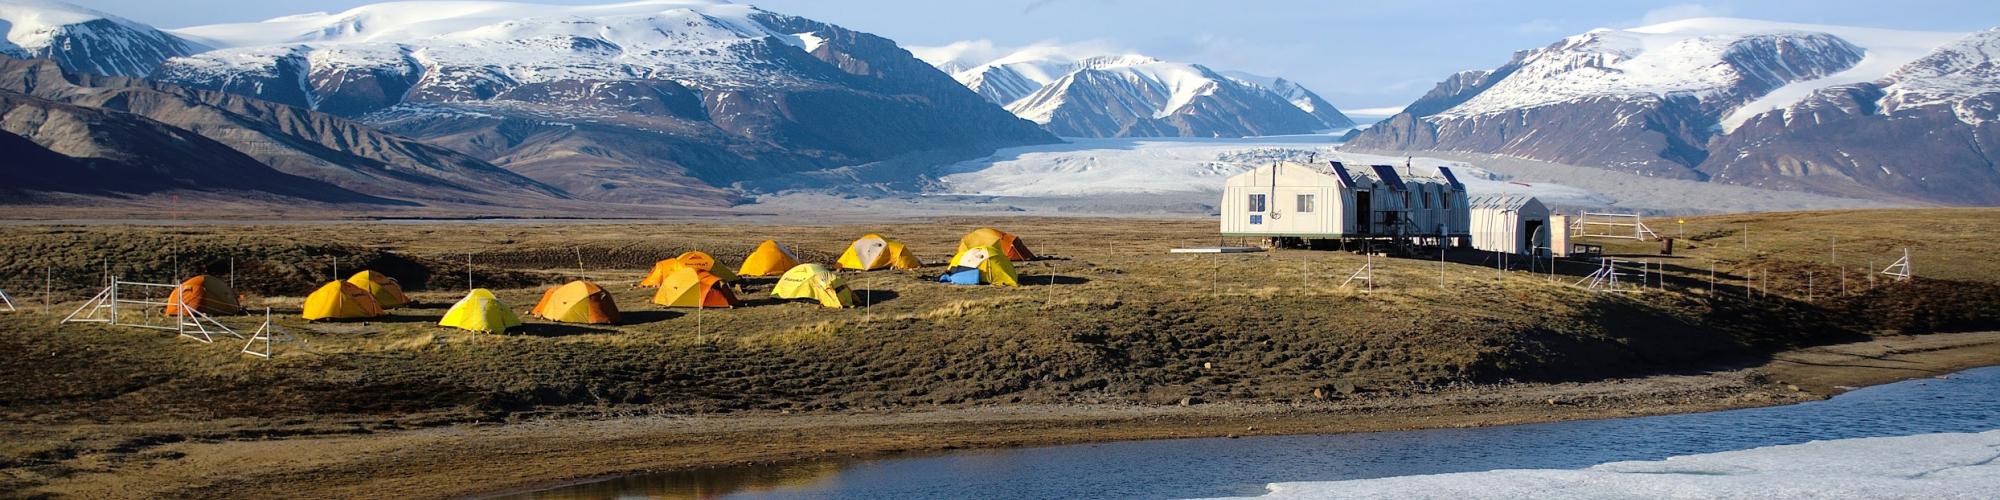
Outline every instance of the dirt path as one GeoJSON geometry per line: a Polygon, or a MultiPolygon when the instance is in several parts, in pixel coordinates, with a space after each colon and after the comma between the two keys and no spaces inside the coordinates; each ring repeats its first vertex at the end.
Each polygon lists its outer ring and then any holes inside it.
{"type": "MultiPolygon", "coordinates": [[[[1790,403],[1826,397],[1847,388],[1936,375],[2000,362],[2000,332],[1897,337],[1785,352],[1764,366],[1732,371],[1571,384],[1520,384],[1463,388],[1408,396],[1333,395],[1327,402],[1308,404],[1197,404],[1189,406],[1081,405],[999,406],[899,412],[850,411],[797,415],[759,413],[718,416],[621,416],[383,431],[355,435],[254,440],[172,440],[68,459],[58,466],[0,469],[0,473],[43,484],[26,495],[53,494],[89,498],[227,497],[231,498],[306,497],[440,498],[534,489],[610,475],[746,464],[936,452],[958,449],[1184,437],[1352,432],[1418,428],[1463,427],[1689,412],[1790,403]]],[[[114,432],[111,428],[81,426],[61,430],[66,433],[114,432]]]]}

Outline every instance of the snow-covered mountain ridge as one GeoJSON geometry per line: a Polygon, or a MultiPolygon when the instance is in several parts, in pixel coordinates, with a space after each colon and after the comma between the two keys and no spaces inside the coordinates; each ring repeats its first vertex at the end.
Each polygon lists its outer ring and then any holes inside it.
{"type": "Polygon", "coordinates": [[[109,14],[65,3],[47,0],[0,0],[0,32],[4,32],[4,41],[0,41],[0,54],[18,58],[44,58],[54,60],[66,70],[117,76],[144,76],[169,58],[191,54],[206,48],[148,26],[109,14]]]}
{"type": "Polygon", "coordinates": [[[1057,44],[1038,44],[991,57],[982,53],[995,51],[989,43],[960,42],[949,46],[914,50],[919,57],[953,74],[953,78],[985,98],[1060,135],[1083,137],[1130,137],[1163,136],[1219,137],[1290,134],[1351,127],[1353,122],[1328,103],[1300,85],[1284,79],[1217,71],[1200,64],[1167,61],[1143,55],[1057,44]]]}
{"type": "MultiPolygon", "coordinates": [[[[987,102],[885,38],[807,19],[717,0],[642,0],[598,5],[555,5],[494,1],[403,1],[250,22],[182,28],[163,35],[213,49],[166,59],[144,74],[154,81],[239,95],[354,119],[385,131],[461,151],[591,200],[640,203],[727,204],[743,199],[744,183],[909,157],[954,161],[1003,147],[1054,142],[1055,137],[987,102]]],[[[55,11],[35,3],[0,0],[0,4],[55,11]]]]}
{"type": "Polygon", "coordinates": [[[1601,29],[1569,37],[1542,48],[1518,52],[1511,61],[1494,69],[1462,72],[1447,79],[1400,114],[1352,137],[1352,146],[1370,149],[1433,150],[1501,154],[1568,164],[1601,167],[1644,175],[1815,191],[1904,202],[2000,203],[2000,173],[1989,168],[2000,154],[1990,145],[1994,132],[1982,131],[2000,105],[2000,84],[1993,61],[2000,32],[1939,33],[1705,18],[1617,30],[1601,29]]]}

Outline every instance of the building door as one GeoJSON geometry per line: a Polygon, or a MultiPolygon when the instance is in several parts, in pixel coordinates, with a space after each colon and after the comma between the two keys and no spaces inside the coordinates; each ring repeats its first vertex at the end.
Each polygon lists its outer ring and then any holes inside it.
{"type": "Polygon", "coordinates": [[[1369,191],[1356,191],[1353,218],[1355,222],[1357,234],[1372,234],[1372,210],[1371,195],[1369,191]]]}
{"type": "Polygon", "coordinates": [[[1549,235],[1545,233],[1545,221],[1541,220],[1523,220],[1522,238],[1526,239],[1525,246],[1519,249],[1518,253],[1524,254],[1537,255],[1541,253],[1537,248],[1547,246],[1545,242],[1549,235]]]}

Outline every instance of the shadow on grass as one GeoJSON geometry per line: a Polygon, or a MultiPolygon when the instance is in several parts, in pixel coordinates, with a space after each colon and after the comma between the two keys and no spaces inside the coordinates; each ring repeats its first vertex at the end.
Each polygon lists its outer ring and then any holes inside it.
{"type": "Polygon", "coordinates": [[[526,323],[518,327],[508,330],[507,335],[523,335],[541,337],[556,337],[589,334],[617,333],[617,330],[591,325],[555,323],[526,323]]]}
{"type": "Polygon", "coordinates": [[[1043,275],[1037,276],[1031,275],[1018,276],[1018,280],[1022,286],[1045,286],[1080,285],[1090,283],[1090,279],[1082,277],[1055,275],[1055,276],[1043,275]]]}
{"type": "Polygon", "coordinates": [[[643,309],[641,310],[621,311],[619,325],[635,325],[653,323],[665,321],[680,317],[691,313],[674,310],[643,309]]]}

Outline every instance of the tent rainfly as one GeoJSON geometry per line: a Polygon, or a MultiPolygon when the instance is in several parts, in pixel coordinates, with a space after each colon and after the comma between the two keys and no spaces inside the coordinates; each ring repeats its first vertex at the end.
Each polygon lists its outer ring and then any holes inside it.
{"type": "Polygon", "coordinates": [[[375,299],[377,304],[384,309],[391,309],[408,304],[410,300],[405,294],[397,280],[379,272],[369,270],[360,272],[350,277],[347,282],[368,291],[375,299]]]}
{"type": "Polygon", "coordinates": [[[744,259],[736,274],[742,276],[768,277],[786,273],[795,266],[799,265],[799,261],[794,253],[773,240],[765,240],[757,246],[755,250],[744,259]]]}
{"type": "Polygon", "coordinates": [[[309,321],[325,319],[353,319],[379,317],[385,314],[370,292],[349,282],[343,281],[332,281],[321,287],[306,298],[302,308],[302,316],[309,321]]]}
{"type": "Polygon", "coordinates": [[[949,270],[939,278],[941,282],[964,285],[988,284],[1006,286],[1019,286],[1017,275],[1007,257],[1002,250],[989,246],[983,246],[961,250],[951,259],[949,270]]]}
{"type": "Polygon", "coordinates": [[[558,322],[593,324],[613,324],[619,320],[620,314],[613,299],[608,292],[594,283],[584,280],[576,280],[561,286],[547,289],[542,298],[532,310],[530,315],[558,322]]]}
{"type": "Polygon", "coordinates": [[[715,259],[707,253],[698,251],[690,251],[670,259],[665,259],[657,262],[647,277],[640,282],[639,287],[653,288],[658,287],[670,276],[680,269],[685,268],[690,268],[710,273],[725,282],[739,282],[741,278],[724,267],[718,267],[715,259]]]}
{"type": "Polygon", "coordinates": [[[970,248],[991,246],[1003,250],[1010,261],[1024,261],[1036,259],[1035,254],[1029,250],[1025,242],[1014,235],[997,229],[981,227],[963,236],[956,251],[961,252],[970,248]]]}
{"type": "Polygon", "coordinates": [[[721,278],[707,271],[684,266],[665,279],[652,299],[655,304],[670,307],[707,308],[732,308],[740,304],[731,291],[722,282],[721,278]]]}
{"type": "Polygon", "coordinates": [[[812,299],[829,308],[843,308],[852,307],[855,303],[853,291],[844,278],[833,271],[819,264],[803,264],[794,267],[785,273],[774,287],[772,293],[773,297],[783,299],[812,299]]]}
{"type": "Polygon", "coordinates": [[[164,313],[173,316],[180,314],[180,309],[185,305],[195,311],[211,315],[230,315],[241,314],[243,310],[235,293],[224,283],[210,279],[208,275],[198,275],[184,281],[169,295],[164,313]]]}
{"type": "Polygon", "coordinates": [[[1547,248],[1551,240],[1551,230],[1565,229],[1553,227],[1549,224],[1550,212],[1537,198],[1523,195],[1490,195],[1477,197],[1470,200],[1470,209],[1473,247],[1483,251],[1526,255],[1539,252],[1537,248],[1547,248]]]}
{"type": "Polygon", "coordinates": [[[488,289],[481,288],[473,290],[463,299],[450,308],[438,324],[442,326],[454,327],[471,331],[490,333],[504,333],[507,329],[523,325],[521,319],[503,303],[488,289]]]}
{"type": "Polygon", "coordinates": [[[903,243],[889,240],[878,234],[868,234],[854,241],[838,259],[838,264],[841,269],[862,270],[873,270],[889,268],[898,269],[914,269],[922,267],[922,263],[911,254],[903,243]]]}

